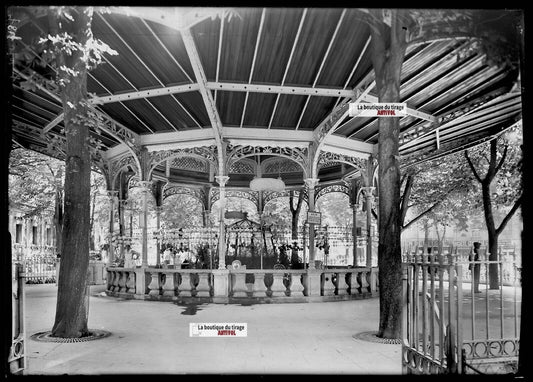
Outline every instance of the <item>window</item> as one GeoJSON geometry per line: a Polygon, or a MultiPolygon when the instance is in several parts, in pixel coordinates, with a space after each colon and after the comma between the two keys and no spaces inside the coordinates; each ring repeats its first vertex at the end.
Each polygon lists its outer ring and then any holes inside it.
{"type": "Polygon", "coordinates": [[[46,227],[46,245],[52,245],[52,234],[51,229],[50,227],[46,227]]]}
{"type": "Polygon", "coordinates": [[[38,245],[38,228],[37,226],[33,226],[32,229],[32,244],[37,245],[38,245]]]}
{"type": "Polygon", "coordinates": [[[16,224],[15,229],[15,243],[22,243],[22,224],[16,224]]]}

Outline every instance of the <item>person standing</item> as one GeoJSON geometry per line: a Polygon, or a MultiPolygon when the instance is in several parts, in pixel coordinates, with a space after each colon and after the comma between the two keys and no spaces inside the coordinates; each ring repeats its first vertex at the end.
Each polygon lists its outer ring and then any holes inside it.
{"type": "Polygon", "coordinates": [[[482,293],[479,289],[480,271],[480,263],[478,263],[479,259],[479,250],[482,243],[476,242],[473,243],[474,247],[469,257],[470,264],[469,269],[472,274],[471,278],[474,286],[474,293],[482,293]]]}

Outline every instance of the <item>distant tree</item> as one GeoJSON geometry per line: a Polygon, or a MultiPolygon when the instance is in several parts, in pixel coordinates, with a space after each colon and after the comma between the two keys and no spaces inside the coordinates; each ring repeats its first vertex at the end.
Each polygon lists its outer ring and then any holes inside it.
{"type": "MultiPolygon", "coordinates": [[[[522,146],[516,143],[521,141],[521,127],[517,126],[487,143],[479,146],[475,149],[465,151],[464,156],[472,172],[473,177],[478,183],[481,189],[482,203],[486,226],[488,233],[488,243],[489,261],[498,261],[498,239],[509,221],[521,205],[522,201],[522,184],[521,180],[522,166],[522,146]],[[499,225],[496,224],[493,210],[496,206],[507,206],[509,209],[499,225]]],[[[489,267],[489,279],[490,289],[499,289],[498,264],[493,262],[489,267]]]]}

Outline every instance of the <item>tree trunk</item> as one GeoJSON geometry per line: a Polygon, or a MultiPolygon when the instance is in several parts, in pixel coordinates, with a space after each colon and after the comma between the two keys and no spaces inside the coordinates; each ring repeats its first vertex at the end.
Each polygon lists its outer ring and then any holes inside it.
{"type": "Polygon", "coordinates": [[[92,196],[91,205],[90,227],[90,245],[89,249],[91,250],[95,250],[95,240],[94,223],[94,219],[96,204],[96,196],[97,194],[96,189],[92,196]]]}
{"type": "MultiPolygon", "coordinates": [[[[91,170],[88,140],[89,136],[88,127],[83,123],[87,115],[87,91],[86,87],[87,73],[86,65],[82,60],[81,51],[73,51],[71,56],[59,54],[59,64],[78,71],[78,75],[68,77],[68,81],[62,89],[62,99],[65,118],[66,156],[64,198],[64,216],[62,237],[61,264],[58,283],[58,290],[55,320],[52,331],[52,337],[77,338],[89,335],[88,326],[88,313],[86,303],[87,274],[89,261],[90,176],[91,170]]],[[[62,20],[62,24],[77,42],[84,46],[91,35],[92,11],[79,7],[77,13],[71,13],[75,20],[69,24],[62,20]]],[[[58,18],[51,16],[51,35],[59,33],[58,18]]]]}
{"type": "MultiPolygon", "coordinates": [[[[487,177],[482,183],[482,197],[484,209],[485,220],[488,236],[488,246],[487,250],[489,253],[488,261],[498,261],[498,235],[495,225],[494,217],[492,209],[492,204],[490,192],[490,188],[491,178],[487,177]]],[[[489,269],[488,275],[489,279],[489,289],[499,289],[499,268],[497,263],[492,263],[488,265],[489,269]]]]}
{"type": "MultiPolygon", "coordinates": [[[[55,242],[56,254],[61,255],[62,233],[63,215],[63,201],[62,192],[58,185],[57,187],[56,185],[55,202],[54,218],[55,234],[55,238],[56,238],[55,242]]],[[[60,171],[61,176],[62,178],[62,174],[60,171]]]]}
{"type": "MultiPolygon", "coordinates": [[[[379,133],[378,144],[379,182],[378,186],[379,206],[379,217],[378,221],[379,233],[378,259],[379,275],[380,316],[378,336],[382,338],[397,339],[401,337],[402,291],[401,224],[401,183],[399,160],[399,140],[400,126],[398,118],[390,117],[386,118],[378,118],[379,133]]],[[[393,103],[400,102],[400,87],[401,71],[406,48],[405,29],[400,19],[403,10],[392,9],[390,13],[390,27],[383,22],[384,13],[380,10],[370,10],[374,16],[371,20],[372,53],[371,57],[375,74],[375,79],[379,102],[384,103],[393,103]]]]}

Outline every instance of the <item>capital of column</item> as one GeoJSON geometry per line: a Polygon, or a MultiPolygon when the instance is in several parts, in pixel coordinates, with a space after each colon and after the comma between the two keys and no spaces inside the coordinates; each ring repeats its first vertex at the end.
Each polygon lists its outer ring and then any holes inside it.
{"type": "Polygon", "coordinates": [[[140,181],[139,184],[143,192],[147,192],[151,191],[152,183],[152,181],[140,181]]]}
{"type": "Polygon", "coordinates": [[[373,193],[376,187],[362,187],[361,190],[364,193],[365,197],[369,197],[373,196],[373,193]]]}
{"type": "Polygon", "coordinates": [[[113,202],[118,200],[118,197],[119,191],[115,190],[107,190],[107,196],[110,201],[114,201],[113,202]]]}
{"type": "Polygon", "coordinates": [[[375,195],[373,194],[376,187],[364,187],[363,186],[362,191],[365,197],[371,203],[373,203],[375,195]]]}
{"type": "Polygon", "coordinates": [[[216,182],[221,186],[219,187],[224,187],[227,182],[229,181],[230,177],[228,176],[215,176],[216,182]]]}
{"type": "Polygon", "coordinates": [[[319,181],[319,179],[317,178],[308,178],[303,180],[307,188],[309,189],[313,189],[318,185],[319,181]]]}

